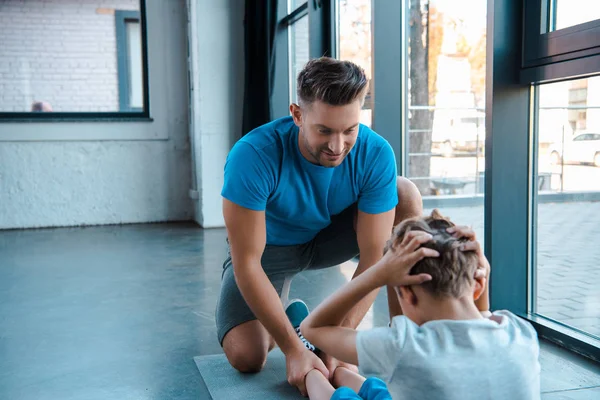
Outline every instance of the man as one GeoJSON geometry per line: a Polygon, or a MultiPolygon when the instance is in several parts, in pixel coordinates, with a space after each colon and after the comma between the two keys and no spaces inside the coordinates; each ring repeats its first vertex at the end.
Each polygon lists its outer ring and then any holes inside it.
{"type": "MultiPolygon", "coordinates": [[[[225,166],[223,191],[223,210],[229,245],[229,254],[224,266],[221,291],[216,316],[219,340],[231,365],[242,372],[259,372],[264,365],[268,352],[277,344],[285,355],[288,381],[306,395],[305,375],[316,368],[328,378],[341,363],[327,356],[317,357],[299,331],[299,322],[290,320],[280,300],[284,279],[306,269],[335,266],[361,254],[354,278],[379,261],[394,225],[407,218],[422,214],[422,201],[416,186],[397,175],[394,153],[386,140],[358,122],[367,89],[367,80],[363,70],[351,62],[320,58],[309,61],[298,77],[298,104],[290,104],[291,116],[282,118],[257,128],[240,139],[231,150],[225,166]]],[[[356,306],[343,325],[356,328],[378,294],[373,292],[356,306]]]]}

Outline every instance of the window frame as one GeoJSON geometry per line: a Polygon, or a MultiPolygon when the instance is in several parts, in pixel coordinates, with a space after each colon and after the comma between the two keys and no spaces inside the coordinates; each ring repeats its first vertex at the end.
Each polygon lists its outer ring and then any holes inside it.
{"type": "Polygon", "coordinates": [[[406,113],[407,89],[406,81],[408,68],[408,61],[405,56],[407,44],[407,11],[408,4],[406,0],[372,0],[372,46],[373,74],[372,81],[373,87],[371,91],[373,95],[372,106],[372,120],[373,130],[386,139],[390,144],[396,156],[397,172],[399,176],[405,176],[408,169],[403,151],[406,147],[406,129],[408,118],[406,113]],[[397,36],[401,39],[396,41],[397,36]]]}
{"type": "Polygon", "coordinates": [[[520,83],[548,82],[575,76],[581,76],[590,75],[600,70],[600,19],[557,30],[550,30],[555,24],[555,14],[553,10],[554,0],[524,0],[522,26],[523,32],[520,83]]]}
{"type": "MultiPolygon", "coordinates": [[[[600,55],[584,58],[580,52],[582,36],[576,33],[597,25],[598,20],[546,34],[539,34],[542,22],[541,9],[548,6],[548,0],[525,0],[525,8],[520,0],[488,1],[488,25],[487,42],[488,54],[486,78],[486,133],[486,170],[485,193],[485,251],[493,268],[490,284],[491,304],[494,309],[507,309],[531,322],[541,337],[594,360],[600,360],[600,341],[581,331],[535,313],[537,275],[537,208],[541,198],[535,185],[537,181],[538,139],[537,135],[539,100],[539,84],[600,73],[600,55]],[[550,54],[547,47],[534,53],[550,55],[547,59],[535,58],[537,65],[526,69],[524,54],[533,50],[530,46],[547,46],[547,40],[566,32],[575,34],[574,44],[558,46],[550,54]],[[522,32],[513,28],[515,19],[522,19],[522,32]],[[532,9],[538,10],[533,24],[532,9]]],[[[600,45],[591,49],[600,53],[600,45]]],[[[546,23],[550,23],[546,14],[546,23]]]]}
{"type": "MultiPolygon", "coordinates": [[[[110,121],[133,122],[147,122],[152,121],[150,114],[148,63],[148,50],[146,0],[138,0],[140,5],[140,11],[123,11],[115,10],[115,15],[117,42],[119,42],[119,35],[126,35],[120,31],[125,29],[125,20],[121,20],[124,25],[120,26],[119,19],[119,15],[123,16],[128,19],[131,19],[131,13],[136,13],[141,25],[142,69],[144,110],[100,112],[51,112],[47,113],[41,112],[4,112],[0,111],[0,123],[29,122],[77,122],[110,121]]],[[[117,45],[118,78],[119,84],[119,108],[121,108],[122,75],[121,56],[117,45]]],[[[0,135],[0,140],[3,140],[2,135],[0,135]]]]}
{"type": "Polygon", "coordinates": [[[274,87],[271,99],[271,114],[273,119],[289,115],[289,107],[291,96],[291,79],[296,79],[290,75],[291,68],[290,45],[290,28],[296,22],[303,18],[308,17],[309,27],[309,59],[325,56],[334,56],[337,52],[337,43],[335,18],[336,14],[335,0],[308,0],[300,5],[294,10],[288,10],[288,0],[277,0],[277,15],[278,21],[275,36],[275,60],[274,87]]]}
{"type": "MultiPolygon", "coordinates": [[[[130,106],[130,89],[129,85],[131,77],[131,72],[129,66],[129,42],[127,32],[127,23],[132,22],[136,22],[141,24],[140,12],[136,11],[122,10],[115,10],[115,17],[116,36],[117,56],[118,85],[119,99],[119,112],[128,112],[143,113],[144,109],[149,107],[145,104],[142,108],[130,106]]],[[[146,97],[143,92],[144,103],[146,97]]],[[[144,92],[144,85],[142,89],[144,92]]]]}

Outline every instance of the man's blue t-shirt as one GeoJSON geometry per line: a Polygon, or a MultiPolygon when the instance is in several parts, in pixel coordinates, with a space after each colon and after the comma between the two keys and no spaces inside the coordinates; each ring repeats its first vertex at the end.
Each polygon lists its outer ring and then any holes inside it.
{"type": "Polygon", "coordinates": [[[224,171],[223,197],[243,207],[257,211],[265,211],[266,216],[267,244],[280,246],[302,244],[310,241],[331,222],[331,216],[338,214],[357,201],[359,210],[372,215],[392,210],[398,203],[396,178],[397,174],[395,156],[388,142],[365,125],[360,125],[355,145],[338,167],[324,167],[310,163],[300,152],[298,141],[298,128],[291,117],[284,117],[257,128],[241,138],[233,147],[227,158],[224,171]]]}

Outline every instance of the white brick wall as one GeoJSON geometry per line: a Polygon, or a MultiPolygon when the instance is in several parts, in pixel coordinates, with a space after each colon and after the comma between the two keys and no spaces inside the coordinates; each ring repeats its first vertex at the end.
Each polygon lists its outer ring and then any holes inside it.
{"type": "Polygon", "coordinates": [[[139,0],[0,0],[0,112],[29,111],[33,101],[47,100],[55,111],[119,111],[118,92],[116,32],[114,15],[98,12],[99,9],[126,10],[139,10],[139,0]]]}
{"type": "MultiPolygon", "coordinates": [[[[188,194],[191,184],[191,170],[188,109],[187,40],[186,32],[187,14],[184,0],[147,0],[148,36],[148,51],[151,121],[127,122],[74,121],[16,122],[0,121],[0,229],[131,223],[161,221],[188,220],[193,218],[193,205],[188,194]]],[[[209,87],[200,94],[205,103],[214,103],[215,92],[234,95],[233,82],[229,86],[209,87]]],[[[233,109],[241,111],[241,105],[231,107],[218,103],[209,110],[215,114],[233,109]]],[[[224,59],[237,68],[243,54],[241,50],[224,59]]],[[[217,34],[214,46],[226,48],[228,40],[217,34]]],[[[216,172],[223,166],[209,165],[205,174],[222,175],[216,172]]],[[[225,68],[214,69],[215,77],[228,76],[225,68]]],[[[217,153],[220,149],[214,146],[205,150],[208,154],[217,153]]],[[[204,28],[210,33],[221,26],[217,25],[204,28]]],[[[213,16],[203,9],[206,20],[210,22],[213,16]]],[[[227,130],[221,129],[221,135],[226,135],[227,130]]]]}

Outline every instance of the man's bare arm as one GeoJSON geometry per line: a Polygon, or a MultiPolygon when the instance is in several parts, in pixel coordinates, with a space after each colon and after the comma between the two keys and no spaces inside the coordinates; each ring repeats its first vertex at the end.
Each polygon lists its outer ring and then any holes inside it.
{"type": "Polygon", "coordinates": [[[251,310],[272,336],[284,353],[303,348],[303,344],[298,338],[286,315],[277,292],[266,275],[261,264],[261,260],[266,244],[266,224],[264,211],[254,211],[240,206],[224,198],[223,203],[223,211],[230,247],[235,279],[239,289],[251,310]]]}

